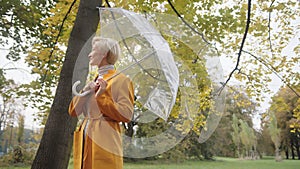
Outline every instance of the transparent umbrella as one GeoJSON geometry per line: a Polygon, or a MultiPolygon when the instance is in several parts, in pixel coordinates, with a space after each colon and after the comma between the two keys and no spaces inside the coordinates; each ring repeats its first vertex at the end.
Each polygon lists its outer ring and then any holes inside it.
{"type": "Polygon", "coordinates": [[[168,151],[182,140],[203,116],[207,117],[205,121],[205,126],[201,130],[199,138],[199,142],[205,142],[211,135],[216,128],[221,118],[224,107],[225,94],[215,95],[216,91],[223,80],[222,69],[218,56],[217,51],[201,39],[198,35],[194,33],[180,20],[177,17],[164,14],[151,13],[147,17],[148,21],[141,15],[121,9],[113,8],[100,8],[100,36],[110,38],[116,39],[119,43],[122,49],[122,55],[116,66],[118,73],[123,73],[130,77],[134,84],[136,100],[135,105],[138,110],[134,113],[138,122],[138,129],[144,124],[153,121],[157,124],[160,120],[154,121],[154,118],[160,117],[168,121],[162,125],[169,126],[162,131],[150,136],[137,136],[131,137],[124,135],[124,156],[136,158],[143,158],[159,154],[168,151]],[[191,64],[194,64],[195,58],[199,60],[203,58],[203,64],[206,70],[195,73],[194,69],[191,64]],[[172,39],[172,53],[168,44],[161,34],[172,39]],[[202,81],[206,81],[208,87],[200,91],[201,87],[202,81]],[[168,118],[173,107],[175,107],[174,116],[168,118]],[[188,62],[191,57],[193,62],[188,62]],[[183,49],[181,45],[186,45],[183,49]],[[205,106],[205,110],[201,109],[205,106]]]}
{"type": "MultiPolygon", "coordinates": [[[[131,78],[134,86],[136,101],[141,107],[143,110],[141,116],[149,116],[149,114],[155,115],[165,120],[167,120],[170,113],[175,103],[179,84],[179,74],[169,46],[167,42],[155,28],[143,17],[133,12],[118,8],[99,8],[100,16],[100,36],[106,38],[111,38],[118,41],[122,49],[122,56],[116,64],[117,73],[106,80],[109,80],[122,73],[131,78]]],[[[76,91],[76,86],[81,82],[75,82],[73,86],[73,92],[75,95],[85,95],[85,93],[79,94],[76,91]]]]}

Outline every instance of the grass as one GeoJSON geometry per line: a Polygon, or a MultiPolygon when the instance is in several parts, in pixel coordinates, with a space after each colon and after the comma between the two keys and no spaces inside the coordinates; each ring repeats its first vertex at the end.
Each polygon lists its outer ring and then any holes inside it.
{"type": "MultiPolygon", "coordinates": [[[[277,162],[272,158],[266,158],[259,160],[242,160],[231,158],[218,157],[217,156],[216,161],[189,161],[182,163],[169,163],[160,164],[159,162],[155,162],[149,163],[150,162],[141,163],[143,162],[133,163],[125,163],[124,165],[124,169],[299,169],[300,164],[300,160],[284,160],[281,162],[277,162]]],[[[30,169],[30,167],[0,167],[0,169],[30,169]]],[[[68,168],[72,169],[72,167],[68,168]]]]}
{"type": "Polygon", "coordinates": [[[145,164],[141,163],[137,164],[133,163],[127,163],[124,165],[124,169],[299,169],[300,164],[300,160],[285,160],[281,162],[276,162],[272,159],[250,160],[242,160],[230,158],[222,158],[218,157],[215,161],[190,161],[178,164],[145,164]]]}

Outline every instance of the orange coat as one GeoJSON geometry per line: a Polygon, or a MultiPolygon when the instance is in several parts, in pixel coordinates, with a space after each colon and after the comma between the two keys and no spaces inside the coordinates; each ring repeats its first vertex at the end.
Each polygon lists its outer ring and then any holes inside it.
{"type": "MultiPolygon", "coordinates": [[[[133,86],[129,78],[122,74],[120,74],[109,81],[105,92],[96,98],[94,93],[88,96],[81,97],[75,96],[71,102],[69,108],[69,114],[72,116],[77,116],[83,113],[86,118],[78,131],[74,132],[73,154],[74,158],[74,169],[123,169],[123,154],[120,122],[128,122],[131,120],[133,113],[133,103],[134,101],[133,86]]],[[[107,74],[102,78],[106,79],[111,76],[117,71],[114,70],[109,70],[107,74]]]]}

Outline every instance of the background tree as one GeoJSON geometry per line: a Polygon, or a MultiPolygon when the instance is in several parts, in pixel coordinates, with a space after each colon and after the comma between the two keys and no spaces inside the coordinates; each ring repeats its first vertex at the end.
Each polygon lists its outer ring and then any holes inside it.
{"type": "Polygon", "coordinates": [[[5,72],[3,72],[3,69],[0,69],[0,92],[1,90],[0,99],[0,140],[1,150],[6,153],[7,152],[7,148],[11,148],[14,145],[12,141],[13,135],[8,136],[4,136],[4,133],[8,131],[5,130],[12,130],[13,127],[17,125],[16,123],[21,112],[24,108],[25,107],[21,104],[22,100],[18,98],[16,92],[14,92],[17,86],[14,81],[5,77],[5,72]]]}
{"type": "Polygon", "coordinates": [[[256,104],[248,97],[246,92],[242,86],[230,86],[227,91],[226,98],[225,112],[223,113],[222,118],[217,128],[212,137],[207,142],[213,142],[213,146],[210,147],[213,149],[214,155],[219,156],[225,156],[238,157],[242,158],[243,152],[242,153],[243,148],[243,144],[241,142],[240,134],[241,130],[239,121],[240,119],[247,123],[252,129],[253,126],[252,117],[256,112],[256,104]]]}
{"type": "Polygon", "coordinates": [[[239,158],[240,156],[240,141],[241,143],[239,133],[240,133],[239,122],[235,114],[233,114],[232,117],[232,124],[233,132],[231,134],[233,143],[235,144],[236,148],[236,153],[239,158]]]}
{"type": "Polygon", "coordinates": [[[20,55],[28,52],[28,48],[32,47],[33,43],[38,43],[39,38],[46,38],[42,33],[44,26],[41,21],[48,16],[49,7],[53,4],[53,0],[34,0],[30,1],[20,0],[15,0],[13,1],[0,1],[0,14],[1,18],[0,27],[0,37],[1,47],[9,50],[9,54],[6,57],[12,60],[18,60],[22,57],[20,55]],[[5,48],[8,46],[10,48],[5,48]]]}
{"type": "Polygon", "coordinates": [[[275,154],[276,158],[275,156],[276,161],[281,161],[282,159],[281,160],[280,149],[280,130],[277,125],[277,120],[275,115],[274,112],[270,112],[270,121],[269,126],[268,130],[269,128],[269,134],[270,132],[271,139],[273,142],[275,146],[275,154]]]}
{"type": "Polygon", "coordinates": [[[275,156],[275,147],[274,143],[271,138],[269,127],[270,124],[269,113],[268,113],[264,112],[266,113],[262,113],[261,120],[261,129],[259,130],[258,145],[258,151],[261,157],[265,155],[268,156],[275,156]]]}
{"type": "Polygon", "coordinates": [[[17,131],[15,126],[11,123],[10,124],[6,126],[2,132],[3,132],[2,134],[2,138],[1,145],[3,152],[6,154],[13,151],[13,147],[15,146],[17,142],[16,135],[17,131]]]}
{"type": "Polygon", "coordinates": [[[299,153],[300,149],[300,146],[299,148],[300,142],[300,98],[298,98],[298,100],[296,104],[296,108],[293,111],[293,117],[295,117],[290,120],[290,126],[291,130],[292,140],[294,140],[295,149],[297,153],[298,159],[300,159],[300,155],[299,157],[300,151],[299,153]]]}
{"type": "Polygon", "coordinates": [[[18,127],[17,140],[19,145],[21,145],[23,143],[24,139],[24,117],[25,119],[24,115],[21,115],[21,113],[18,117],[18,127]]]}
{"type": "Polygon", "coordinates": [[[14,101],[13,99],[10,91],[14,88],[15,84],[14,84],[13,80],[6,79],[6,78],[2,69],[0,69],[0,88],[1,92],[0,99],[1,99],[0,104],[0,137],[1,139],[2,132],[9,122],[10,118],[15,114],[13,114],[15,110],[14,101]]]}
{"type": "Polygon", "coordinates": [[[300,132],[300,98],[299,98],[296,104],[297,106],[294,110],[294,114],[295,120],[292,121],[292,125],[291,128],[293,128],[292,132],[300,132]]]}
{"type": "MultiPolygon", "coordinates": [[[[275,115],[277,120],[278,128],[280,128],[281,132],[280,131],[281,141],[281,146],[284,150],[286,154],[286,158],[288,159],[289,157],[289,153],[291,153],[293,159],[295,159],[295,150],[297,154],[299,152],[299,137],[290,131],[292,131],[291,125],[295,119],[294,112],[295,108],[299,105],[297,105],[298,96],[295,95],[289,88],[283,87],[282,87],[272,99],[271,108],[270,106],[270,111],[273,111],[275,115]]],[[[297,155],[299,156],[300,154],[298,154],[297,155]]]]}
{"type": "Polygon", "coordinates": [[[239,121],[241,125],[240,137],[241,141],[241,142],[244,146],[244,154],[246,158],[254,159],[255,155],[254,156],[256,149],[256,136],[254,134],[253,128],[252,128],[245,122],[240,119],[239,121]]]}

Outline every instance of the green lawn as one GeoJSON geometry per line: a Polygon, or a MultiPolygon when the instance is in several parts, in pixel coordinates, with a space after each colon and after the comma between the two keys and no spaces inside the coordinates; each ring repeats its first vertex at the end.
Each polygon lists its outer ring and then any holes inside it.
{"type": "MultiPolygon", "coordinates": [[[[276,162],[272,159],[268,158],[269,159],[253,160],[242,160],[230,158],[223,158],[219,157],[214,161],[190,161],[182,163],[172,164],[173,163],[167,164],[160,164],[157,162],[152,162],[155,164],[143,163],[140,162],[136,163],[125,163],[124,165],[124,169],[299,169],[300,167],[300,160],[284,160],[281,162],[276,162]]],[[[30,169],[30,167],[4,167],[0,168],[1,169],[30,169]]],[[[72,167],[68,168],[72,169],[72,167]]]]}
{"type": "Polygon", "coordinates": [[[180,164],[146,164],[148,165],[142,164],[134,164],[126,163],[124,169],[299,169],[300,167],[300,160],[285,160],[281,162],[276,162],[272,159],[250,160],[241,160],[230,158],[217,158],[217,160],[215,161],[191,161],[180,164]]]}

